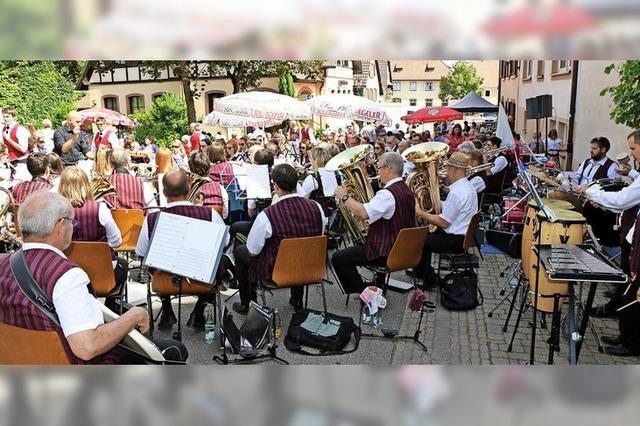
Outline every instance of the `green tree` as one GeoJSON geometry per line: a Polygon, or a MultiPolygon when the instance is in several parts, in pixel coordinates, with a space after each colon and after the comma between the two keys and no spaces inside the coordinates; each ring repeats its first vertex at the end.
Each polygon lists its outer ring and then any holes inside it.
{"type": "Polygon", "coordinates": [[[186,112],[186,104],[184,100],[172,94],[164,94],[155,100],[152,106],[147,110],[139,110],[129,116],[140,124],[135,130],[134,135],[137,142],[142,142],[146,136],[153,136],[159,146],[163,147],[170,148],[174,139],[179,139],[187,132],[189,123],[186,112]]]}
{"type": "Polygon", "coordinates": [[[290,72],[286,72],[284,75],[280,76],[279,81],[279,91],[280,93],[291,97],[295,97],[295,88],[294,84],[293,77],[290,72]]]}
{"type": "Polygon", "coordinates": [[[0,66],[0,107],[12,106],[17,110],[19,123],[26,124],[30,123],[38,127],[43,119],[48,118],[58,125],[70,111],[75,109],[75,103],[80,97],[78,93],[74,91],[74,84],[61,72],[53,61],[1,61],[0,66]]]}
{"type": "Polygon", "coordinates": [[[640,128],[640,61],[626,61],[616,65],[612,64],[606,67],[604,71],[607,75],[615,70],[619,75],[620,79],[617,85],[604,88],[599,95],[603,96],[610,94],[614,104],[609,116],[618,124],[623,124],[635,129],[640,128]]]}
{"type": "Polygon", "coordinates": [[[453,99],[461,99],[472,91],[480,94],[483,78],[477,75],[476,68],[469,61],[460,61],[453,66],[448,74],[441,79],[440,86],[439,98],[443,100],[448,98],[453,99]]]}

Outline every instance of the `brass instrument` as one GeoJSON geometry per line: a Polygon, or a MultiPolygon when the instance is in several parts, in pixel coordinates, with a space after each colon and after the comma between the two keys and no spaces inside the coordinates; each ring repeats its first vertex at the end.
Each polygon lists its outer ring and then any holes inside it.
{"type": "Polygon", "coordinates": [[[12,208],[11,207],[15,205],[11,192],[4,188],[0,188],[0,242],[3,243],[4,249],[8,252],[18,248],[22,244],[22,240],[17,234],[14,217],[17,213],[17,211],[12,212],[12,208]]]}
{"type": "Polygon", "coordinates": [[[487,171],[493,167],[493,164],[489,163],[484,163],[477,166],[471,167],[466,170],[466,176],[468,177],[476,173],[483,172],[487,171]]]}
{"type": "Polygon", "coordinates": [[[499,154],[499,153],[508,151],[512,149],[512,146],[501,146],[501,147],[494,149],[490,149],[486,147],[480,150],[485,158],[499,154]]]}
{"type": "MultiPolygon", "coordinates": [[[[419,204],[420,208],[432,214],[441,214],[441,205],[439,183],[439,174],[440,158],[446,156],[449,148],[447,144],[438,142],[426,142],[415,145],[403,152],[403,158],[415,164],[417,169],[409,175],[407,179],[407,184],[414,193],[419,204]]],[[[437,226],[432,224],[426,223],[419,219],[420,225],[427,226],[430,232],[436,232],[437,226]]]]}
{"type": "MultiPolygon", "coordinates": [[[[333,157],[325,166],[326,170],[331,171],[340,171],[342,175],[342,185],[347,191],[350,197],[363,204],[368,202],[373,198],[374,194],[373,189],[369,180],[364,160],[371,151],[371,145],[359,145],[348,149],[333,157]]],[[[339,199],[337,203],[345,223],[346,230],[350,235],[353,242],[357,245],[364,245],[366,241],[366,236],[368,232],[368,224],[365,220],[358,217],[339,199]]]]}
{"type": "Polygon", "coordinates": [[[202,177],[190,171],[186,173],[189,177],[190,183],[190,191],[188,195],[188,200],[193,204],[199,206],[204,206],[204,194],[200,191],[202,186],[207,183],[212,181],[207,177],[202,177]]]}
{"type": "Polygon", "coordinates": [[[114,207],[104,197],[111,196],[117,196],[116,190],[108,179],[108,178],[103,175],[94,172],[90,184],[91,189],[93,197],[95,201],[104,201],[110,208],[114,207]]]}

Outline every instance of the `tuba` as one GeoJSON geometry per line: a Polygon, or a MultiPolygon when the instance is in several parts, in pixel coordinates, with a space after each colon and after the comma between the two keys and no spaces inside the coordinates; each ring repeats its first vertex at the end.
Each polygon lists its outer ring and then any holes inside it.
{"type": "MultiPolygon", "coordinates": [[[[407,179],[407,184],[414,193],[421,209],[433,214],[437,214],[441,213],[441,205],[439,185],[439,174],[440,158],[446,156],[449,148],[447,144],[438,142],[424,142],[416,145],[404,151],[402,155],[404,159],[413,163],[416,165],[416,170],[409,175],[407,179]]],[[[432,224],[422,223],[422,220],[418,220],[419,224],[423,226],[427,226],[430,232],[434,232],[438,228],[432,224]]]]}
{"type": "MultiPolygon", "coordinates": [[[[374,193],[366,171],[364,159],[368,156],[371,150],[371,145],[359,145],[348,149],[333,157],[325,166],[326,170],[331,171],[340,171],[342,175],[342,186],[346,188],[350,197],[363,204],[368,202],[373,198],[374,193]]],[[[354,244],[365,245],[368,229],[368,225],[366,221],[354,215],[342,201],[338,200],[337,204],[343,217],[347,232],[349,233],[354,244]]]]}
{"type": "Polygon", "coordinates": [[[95,201],[104,201],[110,208],[114,207],[104,198],[110,196],[117,196],[116,190],[108,179],[108,178],[103,175],[93,172],[92,179],[90,183],[91,192],[95,201]]]}

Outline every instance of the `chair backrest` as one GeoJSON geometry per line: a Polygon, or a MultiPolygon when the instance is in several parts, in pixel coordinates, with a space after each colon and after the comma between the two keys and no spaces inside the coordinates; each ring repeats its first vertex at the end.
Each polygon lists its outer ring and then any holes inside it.
{"type": "Polygon", "coordinates": [[[122,235],[122,243],[115,251],[134,251],[144,222],[144,212],[140,209],[115,209],[111,211],[114,220],[122,235]]]}
{"type": "Polygon", "coordinates": [[[16,235],[18,238],[22,238],[22,235],[21,230],[19,226],[18,216],[19,204],[14,204],[13,214],[13,218],[15,229],[16,235]]]}
{"type": "Polygon", "coordinates": [[[0,345],[0,364],[11,365],[68,365],[70,362],[65,351],[59,335],[54,331],[37,331],[0,323],[0,340],[3,342],[0,345]]]}
{"type": "Polygon", "coordinates": [[[327,238],[324,234],[323,236],[284,239],[280,243],[272,275],[272,281],[279,287],[293,287],[319,283],[326,275],[327,245],[327,238]]]}
{"type": "Polygon", "coordinates": [[[223,206],[215,205],[211,207],[214,209],[222,218],[223,210],[223,206]]]}
{"type": "Polygon", "coordinates": [[[480,218],[480,213],[476,213],[471,219],[464,239],[463,246],[465,253],[472,247],[477,246],[476,241],[474,235],[478,227],[479,222],[480,218]]]}
{"type": "MultiPolygon", "coordinates": [[[[173,276],[167,273],[160,271],[154,271],[152,279],[152,287],[160,296],[169,296],[178,295],[180,292],[179,286],[172,282],[173,276]]],[[[209,294],[215,289],[216,282],[212,285],[193,280],[187,281],[184,277],[181,280],[181,285],[182,289],[181,294],[186,295],[209,294]]]]}
{"type": "Polygon", "coordinates": [[[387,259],[387,268],[392,272],[416,267],[421,260],[422,252],[428,232],[428,227],[414,227],[412,228],[406,228],[401,230],[396,238],[395,242],[387,259]]]}
{"type": "Polygon", "coordinates": [[[64,251],[68,259],[75,263],[86,272],[89,278],[96,297],[106,297],[115,286],[115,277],[112,262],[110,248],[107,242],[81,242],[75,241],[64,251]]]}

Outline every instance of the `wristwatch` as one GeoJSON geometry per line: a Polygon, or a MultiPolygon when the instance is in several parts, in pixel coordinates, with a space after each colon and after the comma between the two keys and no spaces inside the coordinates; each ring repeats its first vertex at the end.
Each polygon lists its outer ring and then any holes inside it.
{"type": "Polygon", "coordinates": [[[341,197],[341,201],[344,203],[348,202],[346,201],[351,197],[347,194],[346,194],[341,197]]]}

